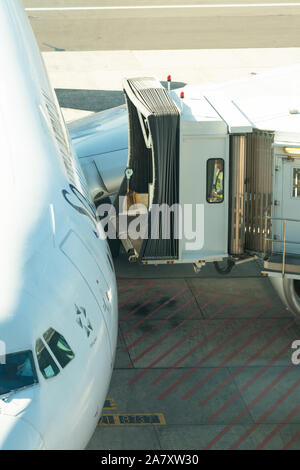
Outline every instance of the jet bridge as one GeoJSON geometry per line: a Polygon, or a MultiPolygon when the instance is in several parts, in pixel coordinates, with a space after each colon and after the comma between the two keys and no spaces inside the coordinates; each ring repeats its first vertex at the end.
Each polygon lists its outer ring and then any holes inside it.
{"type": "MultiPolygon", "coordinates": [[[[118,216],[118,236],[132,261],[139,260],[142,264],[181,263],[192,263],[197,271],[207,262],[214,262],[221,272],[228,273],[233,264],[247,261],[258,255],[264,258],[265,274],[273,277],[284,276],[300,279],[299,203],[300,199],[300,139],[294,133],[286,134],[278,131],[278,126],[282,124],[282,115],[276,111],[281,120],[277,127],[271,114],[269,121],[262,126],[234,101],[219,93],[208,93],[204,96],[197,91],[167,92],[155,78],[134,78],[123,81],[129,120],[129,144],[127,168],[115,204],[118,216]],[[228,260],[228,266],[223,272],[217,262],[228,260]],[[289,156],[286,152],[286,147],[292,147],[289,156]]],[[[287,119],[294,119],[288,114],[287,119]]]]}
{"type": "MultiPolygon", "coordinates": [[[[197,270],[208,261],[220,261],[228,256],[229,167],[229,136],[227,124],[208,101],[203,96],[188,100],[169,94],[158,81],[152,78],[139,78],[124,80],[124,87],[129,119],[129,145],[127,169],[115,204],[118,215],[118,235],[131,259],[146,263],[193,263],[197,270]],[[137,227],[139,222],[142,227],[138,238],[129,227],[137,227]],[[126,214],[127,220],[125,225],[120,222],[126,214]]],[[[240,118],[245,121],[242,115],[236,111],[240,118]]],[[[246,122],[247,131],[252,130],[246,122]]]]}

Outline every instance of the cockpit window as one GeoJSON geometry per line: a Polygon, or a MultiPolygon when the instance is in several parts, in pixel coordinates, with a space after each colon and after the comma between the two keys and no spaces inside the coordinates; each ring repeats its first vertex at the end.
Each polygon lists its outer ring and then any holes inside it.
{"type": "Polygon", "coordinates": [[[39,366],[40,370],[42,373],[45,379],[48,379],[57,375],[60,371],[58,367],[48,351],[45,345],[42,341],[41,339],[38,339],[36,343],[36,353],[39,366]]]}
{"type": "Polygon", "coordinates": [[[74,358],[74,354],[64,337],[53,329],[49,328],[43,336],[47,344],[53,353],[59,364],[63,368],[74,358]]]}
{"type": "Polygon", "coordinates": [[[32,386],[33,384],[38,383],[38,380],[35,368],[32,352],[30,351],[17,352],[19,353],[7,354],[5,357],[5,363],[3,364],[0,363],[0,395],[26,387],[32,386]]]}

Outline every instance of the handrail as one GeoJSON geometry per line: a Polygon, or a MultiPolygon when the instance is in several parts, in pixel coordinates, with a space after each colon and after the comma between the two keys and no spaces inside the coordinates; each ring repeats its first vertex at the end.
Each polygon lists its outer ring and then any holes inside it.
{"type": "MultiPolygon", "coordinates": [[[[278,243],[283,243],[283,247],[282,266],[282,274],[283,278],[285,276],[286,256],[286,245],[287,243],[298,244],[300,245],[300,241],[298,242],[290,241],[286,239],[287,227],[287,222],[295,222],[300,223],[300,219],[293,219],[280,217],[270,216],[264,215],[265,219],[266,219],[266,223],[265,228],[267,225],[267,221],[268,219],[273,220],[278,220],[283,222],[283,240],[279,240],[269,239],[265,237],[266,231],[265,229],[265,233],[263,236],[264,240],[274,241],[278,243]]],[[[265,215],[269,208],[269,207],[265,210],[265,215]]]]}
{"type": "Polygon", "coordinates": [[[296,222],[300,222],[300,219],[294,219],[286,218],[271,216],[265,216],[265,218],[275,220],[287,221],[296,222]]]}
{"type": "MultiPolygon", "coordinates": [[[[273,242],[282,243],[284,242],[284,240],[271,238],[265,238],[264,236],[264,240],[273,242]]],[[[286,243],[291,244],[300,244],[300,242],[296,241],[288,240],[286,240],[286,243]]]]}

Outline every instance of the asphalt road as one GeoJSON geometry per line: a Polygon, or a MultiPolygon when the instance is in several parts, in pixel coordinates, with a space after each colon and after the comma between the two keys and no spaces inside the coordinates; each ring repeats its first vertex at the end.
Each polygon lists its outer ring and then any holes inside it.
{"type": "Polygon", "coordinates": [[[44,51],[131,50],[188,49],[211,49],[300,47],[300,2],[283,2],[267,0],[186,0],[185,2],[178,0],[47,0],[23,0],[39,43],[40,48],[44,51]]]}

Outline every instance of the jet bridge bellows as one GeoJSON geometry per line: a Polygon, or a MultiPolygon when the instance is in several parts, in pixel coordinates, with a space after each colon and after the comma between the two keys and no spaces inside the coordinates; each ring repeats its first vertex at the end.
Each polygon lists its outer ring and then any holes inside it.
{"type": "Polygon", "coordinates": [[[136,219],[140,213],[133,210],[136,204],[144,204],[144,221],[141,236],[138,240],[128,234],[125,241],[119,224],[119,238],[127,243],[127,250],[129,245],[140,259],[176,259],[178,255],[178,240],[174,237],[175,227],[175,216],[171,213],[170,222],[170,237],[163,237],[161,225],[161,215],[158,219],[158,227],[153,227],[153,218],[151,214],[155,205],[165,205],[169,207],[179,202],[179,111],[167,92],[155,78],[138,78],[124,80],[124,87],[129,119],[129,144],[127,169],[129,169],[122,182],[116,202],[117,211],[121,215],[123,209],[120,205],[120,201],[125,198],[125,204],[128,211],[128,221],[136,219]],[[156,231],[157,237],[148,236],[151,232],[156,231]]]}

